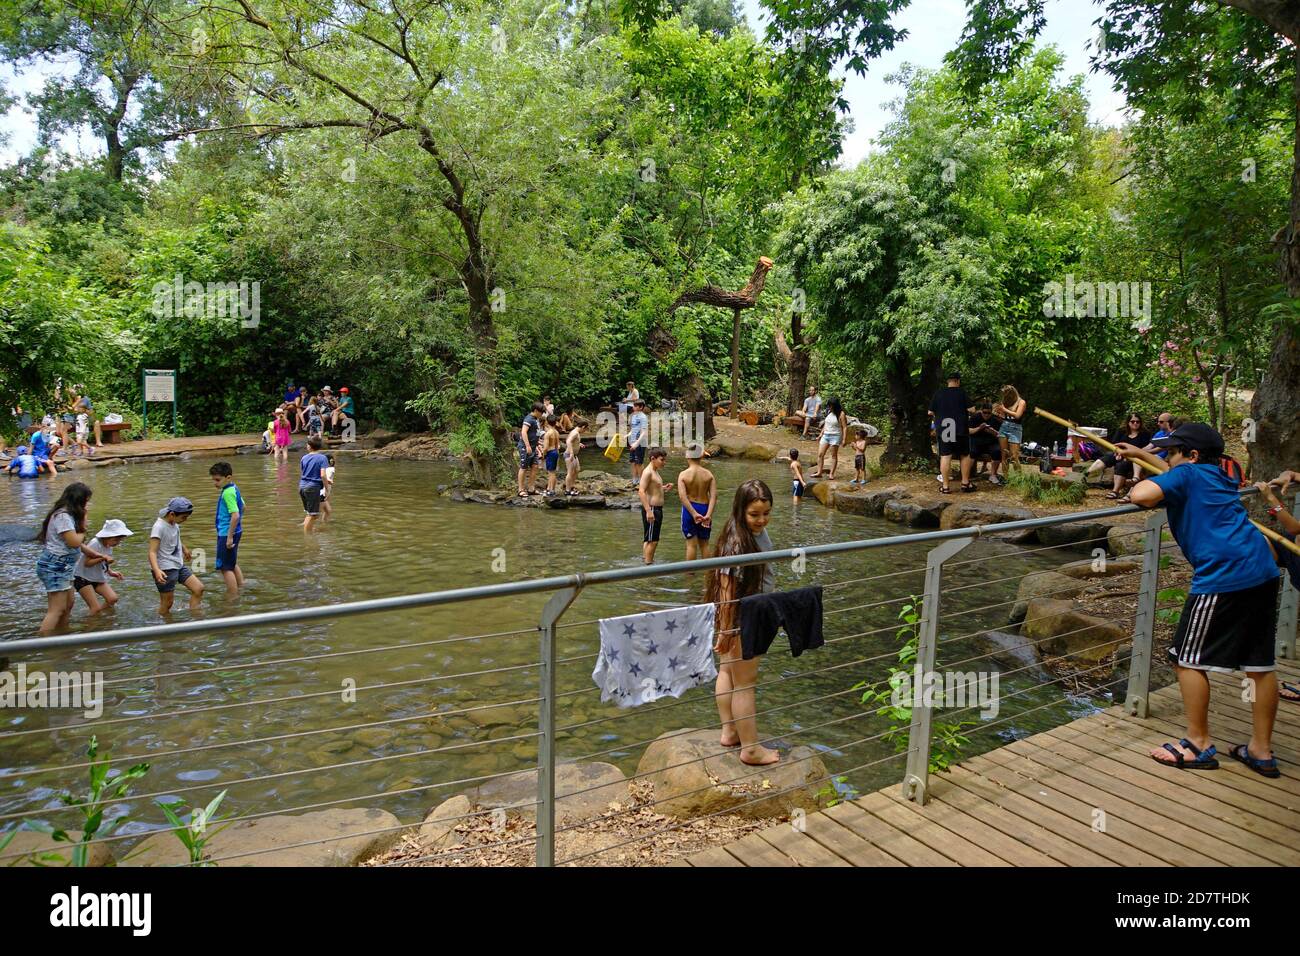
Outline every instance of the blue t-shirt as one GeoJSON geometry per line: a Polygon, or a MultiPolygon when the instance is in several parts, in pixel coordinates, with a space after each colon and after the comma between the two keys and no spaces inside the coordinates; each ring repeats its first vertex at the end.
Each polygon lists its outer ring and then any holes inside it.
{"type": "Polygon", "coordinates": [[[48,458],[48,445],[47,440],[43,432],[37,431],[31,436],[30,447],[30,453],[37,459],[44,459],[48,458]]]}
{"type": "Polygon", "coordinates": [[[245,503],[237,486],[232,482],[223,487],[219,496],[216,514],[216,529],[219,536],[224,536],[228,533],[232,520],[231,504],[234,503],[234,509],[240,513],[239,535],[243,530],[243,518],[245,511],[245,503]]]}
{"type": "Polygon", "coordinates": [[[1151,478],[1162,490],[1169,523],[1174,537],[1194,570],[1190,594],[1231,592],[1257,586],[1277,577],[1279,572],[1265,537],[1251,525],[1246,510],[1240,501],[1238,485],[1216,465],[1185,463],[1151,478]]]}
{"type": "MultiPolygon", "coordinates": [[[[1161,439],[1169,436],[1172,433],[1163,429],[1158,429],[1152,436],[1151,440],[1161,439]]],[[[1157,448],[1154,453],[1155,455],[1163,460],[1167,457],[1168,451],[1164,448],[1157,448]]]]}
{"type": "Polygon", "coordinates": [[[312,452],[303,456],[301,460],[301,477],[299,490],[318,489],[323,488],[322,470],[328,466],[328,458],[320,452],[312,452]]]}
{"type": "Polygon", "coordinates": [[[20,478],[34,478],[38,476],[39,472],[39,466],[34,456],[29,453],[24,455],[17,456],[8,466],[8,471],[17,470],[20,478]]]}

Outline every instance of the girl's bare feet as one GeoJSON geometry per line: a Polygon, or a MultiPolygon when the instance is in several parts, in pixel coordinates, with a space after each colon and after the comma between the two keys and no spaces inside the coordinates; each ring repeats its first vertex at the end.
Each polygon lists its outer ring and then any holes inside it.
{"type": "Polygon", "coordinates": [[[745,748],[740,752],[739,756],[742,763],[753,766],[761,766],[773,764],[779,761],[780,755],[778,751],[767,748],[759,745],[753,747],[745,748]]]}
{"type": "Polygon", "coordinates": [[[720,736],[720,744],[725,747],[735,747],[739,745],[740,741],[739,735],[734,729],[730,730],[724,729],[720,736]]]}

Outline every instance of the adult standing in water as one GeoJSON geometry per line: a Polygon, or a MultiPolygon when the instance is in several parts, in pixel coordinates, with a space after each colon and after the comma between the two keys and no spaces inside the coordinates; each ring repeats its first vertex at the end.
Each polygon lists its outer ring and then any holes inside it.
{"type": "Polygon", "coordinates": [[[993,406],[993,413],[1003,418],[998,430],[1000,446],[1004,468],[1010,463],[1020,464],[1020,450],[1023,439],[1023,420],[1027,410],[1027,402],[1012,384],[1003,385],[1000,401],[993,406]]]}
{"type": "Polygon", "coordinates": [[[836,396],[827,401],[827,410],[819,443],[817,468],[809,477],[821,477],[824,470],[824,460],[829,449],[832,459],[829,480],[834,480],[838,464],[838,454],[847,430],[847,420],[840,401],[836,396]]]}

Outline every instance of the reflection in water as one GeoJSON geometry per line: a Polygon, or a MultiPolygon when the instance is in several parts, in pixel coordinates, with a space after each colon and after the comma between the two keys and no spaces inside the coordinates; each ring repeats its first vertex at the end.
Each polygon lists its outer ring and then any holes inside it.
{"type": "MultiPolygon", "coordinates": [[[[226,807],[240,814],[350,800],[345,806],[382,806],[409,820],[483,776],[536,765],[538,621],[544,594],[33,656],[27,668],[102,670],[109,694],[103,718],[82,731],[80,714],[33,710],[7,711],[0,728],[18,734],[0,742],[0,813],[55,806],[61,788],[83,791],[85,770],[41,774],[38,769],[80,762],[90,730],[114,756],[148,758],[153,765],[135,793],[177,793],[193,803],[231,785],[226,807]]],[[[184,541],[208,558],[204,615],[226,616],[640,564],[641,525],[636,510],[546,511],[453,503],[435,495],[435,486],[452,478],[449,466],[418,462],[375,462],[339,454],[333,517],[304,537],[295,458],[287,464],[256,455],[231,458],[248,509],[240,556],[248,586],[230,601],[213,571],[215,493],[207,474],[212,458],[97,469],[72,474],[93,487],[89,526],[119,517],[137,534],[116,550],[124,580],[118,608],[92,620],[78,603],[74,632],[156,623],[157,597],[147,567],[148,532],[158,508],[175,494],[194,499],[197,513],[183,528],[184,541]],[[504,549],[505,571],[494,572],[494,549],[504,549]]],[[[926,548],[914,545],[810,561],[802,578],[781,567],[777,586],[826,585],[826,647],[794,661],[779,640],[760,671],[760,730],[788,744],[815,746],[833,771],[847,771],[895,753],[878,735],[887,725],[863,708],[853,684],[885,677],[894,651],[897,605],[862,607],[920,592],[926,548]]],[[[602,703],[590,676],[598,647],[596,619],[700,600],[703,576],[688,575],[588,588],[567,613],[558,632],[558,745],[562,759],[604,759],[632,773],[646,742],[667,731],[715,725],[716,709],[708,689],[627,711],[602,703]]],[[[793,508],[783,465],[715,462],[724,516],[735,488],[746,476],[763,476],[777,493],[770,535],[777,548],[897,534],[898,525],[829,511],[810,498],[793,508]]],[[[1016,582],[981,584],[1070,559],[1070,552],[1027,555],[999,542],[977,541],[960,556],[990,559],[950,568],[944,614],[1010,601],[1016,582]]],[[[0,546],[0,636],[33,635],[46,601],[34,572],[37,545],[0,546]]],[[[8,483],[0,502],[0,522],[37,523],[68,477],[50,481],[8,483]]],[[[1003,694],[1024,690],[999,716],[1061,699],[1032,669],[1003,680],[1003,694]]],[[[997,727],[1006,736],[1059,723],[1083,704],[1063,702],[997,727]]],[[[943,621],[942,637],[1005,624],[1008,605],[943,621]]],[[[847,784],[866,791],[902,779],[902,758],[848,774],[847,784]]],[[[659,561],[684,557],[675,496],[669,498],[659,561]]],[[[970,639],[942,646],[941,662],[979,655],[986,645],[970,639]]],[[[150,801],[140,800],[127,831],[164,822],[150,801]]],[[[977,734],[971,749],[986,749],[1000,742],[995,733],[977,734]]],[[[682,461],[666,466],[669,488],[682,461]]],[[[182,606],[172,620],[192,619],[182,606]]]]}

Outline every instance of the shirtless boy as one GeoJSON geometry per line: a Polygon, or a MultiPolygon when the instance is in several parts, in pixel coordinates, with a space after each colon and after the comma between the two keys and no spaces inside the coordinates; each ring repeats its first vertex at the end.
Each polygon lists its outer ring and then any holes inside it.
{"type": "Polygon", "coordinates": [[[805,480],[801,462],[799,460],[799,450],[792,447],[789,451],[790,462],[789,467],[792,479],[792,492],[794,505],[800,503],[805,487],[805,480]]]}
{"type": "Polygon", "coordinates": [[[693,442],[686,449],[687,468],[680,473],[677,480],[678,493],[682,503],[681,526],[686,543],[686,559],[708,558],[712,517],[717,497],[717,486],[715,477],[703,464],[704,448],[699,442],[693,442]]]}
{"type": "Polygon", "coordinates": [[[572,425],[565,438],[565,449],[564,456],[566,464],[565,491],[567,496],[574,496],[579,495],[576,486],[580,469],[581,433],[581,427],[577,422],[575,417],[571,416],[570,421],[572,425]]]}
{"type": "Polygon", "coordinates": [[[648,565],[652,563],[659,539],[662,525],[665,488],[659,472],[666,460],[667,454],[663,448],[655,447],[650,449],[648,466],[642,471],[638,484],[638,495],[642,508],[643,538],[643,562],[648,565]]]}

